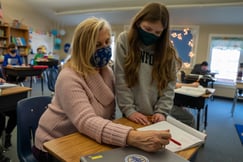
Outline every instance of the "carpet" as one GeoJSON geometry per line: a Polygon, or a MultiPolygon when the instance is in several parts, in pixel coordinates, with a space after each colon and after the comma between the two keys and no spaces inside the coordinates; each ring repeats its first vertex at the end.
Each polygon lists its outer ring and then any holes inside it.
{"type": "Polygon", "coordinates": [[[241,141],[242,146],[243,144],[243,125],[239,124],[235,124],[235,127],[237,131],[237,133],[241,141]]]}

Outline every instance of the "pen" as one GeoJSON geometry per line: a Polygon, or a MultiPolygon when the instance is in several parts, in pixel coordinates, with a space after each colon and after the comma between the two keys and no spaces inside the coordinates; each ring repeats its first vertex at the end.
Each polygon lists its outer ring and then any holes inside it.
{"type": "Polygon", "coordinates": [[[181,146],[181,143],[172,138],[170,138],[170,142],[171,141],[176,144],[180,146],[181,146]]]}

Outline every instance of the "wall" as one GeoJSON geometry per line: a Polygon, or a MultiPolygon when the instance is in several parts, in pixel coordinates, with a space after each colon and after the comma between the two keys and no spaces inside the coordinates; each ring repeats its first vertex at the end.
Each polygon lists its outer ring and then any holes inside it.
{"type": "Polygon", "coordinates": [[[46,17],[44,17],[38,14],[30,7],[21,0],[1,0],[1,4],[3,12],[4,20],[5,22],[10,23],[15,19],[20,20],[21,22],[29,27],[32,27],[39,30],[46,31],[51,31],[49,30],[53,27],[54,23],[53,21],[46,17]]]}

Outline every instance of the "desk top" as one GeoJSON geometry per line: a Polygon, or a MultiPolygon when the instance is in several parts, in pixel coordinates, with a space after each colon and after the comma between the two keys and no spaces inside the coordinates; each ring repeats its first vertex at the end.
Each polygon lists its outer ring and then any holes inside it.
{"type": "MultiPolygon", "coordinates": [[[[116,147],[114,146],[104,144],[100,144],[86,136],[83,135],[79,133],[74,133],[69,135],[49,141],[45,143],[44,142],[44,147],[50,154],[54,156],[58,159],[62,161],[69,162],[78,162],[80,161],[80,157],[83,156],[90,154],[108,150],[109,150],[116,147]]],[[[189,159],[196,153],[199,148],[200,147],[196,147],[178,152],[179,155],[187,159],[189,159]]],[[[135,129],[143,126],[139,125],[133,122],[132,122],[125,118],[120,118],[122,119],[115,120],[114,122],[134,127],[135,129]]]]}
{"type": "Polygon", "coordinates": [[[11,70],[20,71],[35,70],[44,70],[48,68],[48,66],[40,66],[36,65],[38,66],[16,66],[8,67],[4,67],[5,70],[11,70]],[[36,67],[38,68],[35,68],[36,67]]]}
{"type": "Polygon", "coordinates": [[[31,91],[32,89],[28,87],[15,86],[17,87],[6,88],[2,89],[1,92],[0,96],[5,96],[19,93],[31,91]]]}

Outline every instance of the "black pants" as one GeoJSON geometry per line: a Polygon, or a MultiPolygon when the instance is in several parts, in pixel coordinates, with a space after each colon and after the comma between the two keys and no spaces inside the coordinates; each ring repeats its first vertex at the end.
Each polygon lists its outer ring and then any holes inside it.
{"type": "Polygon", "coordinates": [[[24,81],[25,79],[25,77],[18,77],[10,75],[9,74],[6,78],[7,82],[14,83],[19,83],[24,81]]]}
{"type": "Polygon", "coordinates": [[[56,159],[47,152],[42,151],[37,148],[34,146],[32,148],[32,152],[34,156],[38,162],[58,162],[58,160],[56,159]]]}
{"type": "Polygon", "coordinates": [[[1,137],[2,133],[4,130],[5,129],[6,135],[7,134],[11,134],[15,127],[16,127],[17,123],[17,115],[16,110],[10,110],[12,111],[3,112],[5,113],[0,113],[0,135],[1,137]],[[10,117],[9,118],[7,122],[7,124],[6,129],[5,126],[6,120],[6,116],[10,117]]]}

